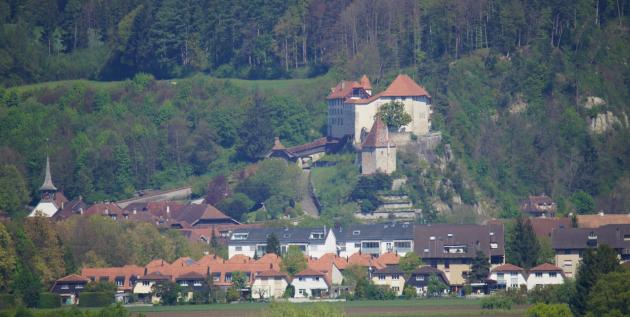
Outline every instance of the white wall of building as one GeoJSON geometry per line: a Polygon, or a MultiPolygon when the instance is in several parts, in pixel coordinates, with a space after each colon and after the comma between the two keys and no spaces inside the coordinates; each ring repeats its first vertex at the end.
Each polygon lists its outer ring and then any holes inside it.
{"type": "Polygon", "coordinates": [[[269,298],[281,298],[283,295],[288,283],[286,279],[281,277],[257,277],[252,285],[251,291],[252,297],[256,299],[269,298]]]}
{"type": "Polygon", "coordinates": [[[530,290],[534,288],[539,285],[542,286],[549,285],[564,284],[564,279],[561,272],[533,272],[528,275],[527,281],[527,289],[530,290]]]}
{"type": "Polygon", "coordinates": [[[29,215],[29,217],[33,217],[39,214],[41,214],[41,216],[48,217],[52,217],[58,210],[58,209],[54,202],[50,201],[40,201],[37,205],[32,211],[29,215]]]}
{"type": "Polygon", "coordinates": [[[323,276],[318,277],[312,276],[308,276],[304,277],[295,277],[291,283],[295,289],[295,298],[307,298],[313,296],[313,289],[320,289],[324,292],[328,292],[328,287],[323,276]]]}
{"type": "Polygon", "coordinates": [[[506,285],[506,289],[513,288],[519,289],[522,285],[527,285],[527,281],[521,272],[491,272],[490,279],[497,281],[497,284],[502,284],[506,285]]]}

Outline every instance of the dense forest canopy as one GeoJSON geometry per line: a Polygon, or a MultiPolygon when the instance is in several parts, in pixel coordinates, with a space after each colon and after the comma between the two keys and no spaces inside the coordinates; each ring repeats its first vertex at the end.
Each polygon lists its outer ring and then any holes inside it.
{"type": "Polygon", "coordinates": [[[22,178],[27,189],[1,194],[11,196],[11,206],[0,206],[12,212],[17,202],[36,198],[35,189],[41,184],[45,153],[51,154],[55,183],[71,197],[82,195],[91,201],[126,197],[136,190],[151,187],[163,187],[234,171],[256,160],[278,135],[289,146],[319,138],[325,130],[325,93],[340,78],[352,79],[366,72],[380,90],[399,72],[409,73],[433,95],[433,125],[453,147],[460,187],[471,188],[476,198],[489,198],[504,215],[512,215],[518,201],[529,194],[546,192],[556,198],[563,212],[571,209],[622,211],[630,204],[630,132],[627,118],[630,97],[629,22],[630,0],[533,1],[503,0],[290,1],[118,0],[0,0],[0,80],[5,88],[0,88],[0,163],[4,164],[0,180],[22,178]],[[27,86],[19,85],[65,79],[124,80],[120,82],[88,82],[83,80],[27,86]],[[215,77],[254,79],[288,79],[280,81],[221,80],[215,77]]]}

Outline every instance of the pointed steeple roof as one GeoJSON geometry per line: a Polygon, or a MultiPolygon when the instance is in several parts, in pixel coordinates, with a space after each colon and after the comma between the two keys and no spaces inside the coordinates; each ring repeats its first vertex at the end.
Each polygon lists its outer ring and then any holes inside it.
{"type": "Polygon", "coordinates": [[[387,127],[384,123],[379,116],[377,116],[371,129],[362,145],[363,148],[371,148],[392,147],[396,147],[389,139],[389,132],[387,127]]]}
{"type": "Polygon", "coordinates": [[[54,185],[52,181],[50,169],[49,157],[47,155],[46,166],[45,175],[45,179],[43,184],[40,188],[39,191],[57,191],[57,189],[54,185]]]}
{"type": "Polygon", "coordinates": [[[275,137],[274,144],[272,150],[285,150],[286,148],[281,142],[279,137],[275,137]]]}

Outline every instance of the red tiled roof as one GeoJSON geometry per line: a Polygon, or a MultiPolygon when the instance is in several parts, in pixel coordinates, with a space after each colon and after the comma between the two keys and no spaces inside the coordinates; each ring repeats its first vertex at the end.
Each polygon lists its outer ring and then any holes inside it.
{"type": "Polygon", "coordinates": [[[364,89],[368,90],[372,89],[372,87],[369,78],[364,74],[361,78],[359,82],[360,84],[364,89]]]}
{"type": "Polygon", "coordinates": [[[524,271],[523,268],[517,266],[512,264],[507,263],[497,267],[492,270],[494,272],[522,272],[524,271]]]}
{"type": "Polygon", "coordinates": [[[531,269],[530,268],[530,272],[558,272],[562,271],[562,269],[552,264],[548,263],[544,263],[544,264],[539,265],[531,269]]]}
{"type": "Polygon", "coordinates": [[[175,280],[192,279],[204,279],[205,277],[205,275],[194,271],[191,271],[186,273],[178,275],[175,280]]]}
{"type": "Polygon", "coordinates": [[[267,270],[258,274],[256,277],[282,277],[286,278],[288,277],[286,273],[281,272],[274,270],[267,270]]]}
{"type": "Polygon", "coordinates": [[[72,274],[67,276],[66,276],[59,279],[55,282],[87,282],[90,280],[86,278],[76,274],[72,274]]]}
{"type": "Polygon", "coordinates": [[[380,96],[396,97],[401,96],[401,97],[408,96],[424,96],[431,97],[424,88],[416,83],[414,80],[407,75],[403,74],[399,74],[385,91],[380,96]]]}
{"type": "Polygon", "coordinates": [[[365,140],[362,145],[363,148],[369,148],[392,147],[396,145],[389,140],[389,132],[387,126],[383,122],[380,117],[376,117],[373,125],[365,140]]]}
{"type": "Polygon", "coordinates": [[[392,252],[388,252],[388,253],[383,254],[378,257],[378,262],[379,262],[384,265],[395,265],[399,264],[400,256],[397,254],[392,252]]]}
{"type": "Polygon", "coordinates": [[[83,268],[81,271],[81,276],[87,278],[93,277],[97,281],[102,277],[108,277],[109,282],[113,282],[118,276],[124,276],[125,280],[125,284],[117,288],[120,290],[128,290],[132,288],[128,283],[132,276],[140,276],[144,274],[145,268],[133,265],[126,265],[122,267],[93,268],[83,268]]]}
{"type": "Polygon", "coordinates": [[[332,253],[327,253],[316,259],[309,259],[309,263],[312,262],[316,262],[331,263],[335,265],[339,270],[343,270],[348,266],[348,262],[347,259],[341,257],[336,254],[332,253]]]}
{"type": "Polygon", "coordinates": [[[598,228],[605,225],[614,224],[630,224],[630,214],[606,214],[602,215],[598,214],[596,215],[577,215],[578,227],[583,228],[598,228]]]}
{"type": "Polygon", "coordinates": [[[229,259],[224,262],[228,263],[249,263],[253,260],[248,256],[247,256],[240,254],[236,254],[238,255],[235,255],[229,259]]]}
{"type": "Polygon", "coordinates": [[[306,269],[296,274],[295,276],[325,276],[325,274],[323,273],[310,268],[306,268],[306,269]]]}
{"type": "Polygon", "coordinates": [[[331,89],[331,92],[327,98],[328,99],[342,99],[347,97],[352,93],[352,89],[361,87],[361,86],[358,82],[354,81],[350,81],[342,80],[338,85],[331,89]]]}
{"type": "Polygon", "coordinates": [[[530,218],[529,220],[531,221],[532,227],[536,235],[540,237],[551,237],[551,234],[554,229],[563,228],[567,228],[571,227],[571,220],[568,218],[557,218],[530,218]]]}
{"type": "Polygon", "coordinates": [[[113,203],[96,203],[85,210],[84,214],[88,216],[98,215],[113,214],[118,214],[122,213],[122,209],[117,205],[113,203]]]}
{"type": "Polygon", "coordinates": [[[311,142],[291,147],[287,148],[287,152],[288,151],[293,154],[298,154],[303,151],[310,150],[318,147],[325,146],[328,142],[328,141],[327,137],[322,137],[311,142]]]}

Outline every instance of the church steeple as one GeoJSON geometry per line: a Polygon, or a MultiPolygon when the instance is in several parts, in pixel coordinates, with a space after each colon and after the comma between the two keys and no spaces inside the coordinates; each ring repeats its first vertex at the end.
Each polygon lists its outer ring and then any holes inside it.
{"type": "Polygon", "coordinates": [[[50,169],[49,157],[47,155],[46,166],[45,175],[45,179],[43,184],[40,188],[39,191],[43,193],[50,192],[56,192],[57,190],[52,181],[50,169]]]}

